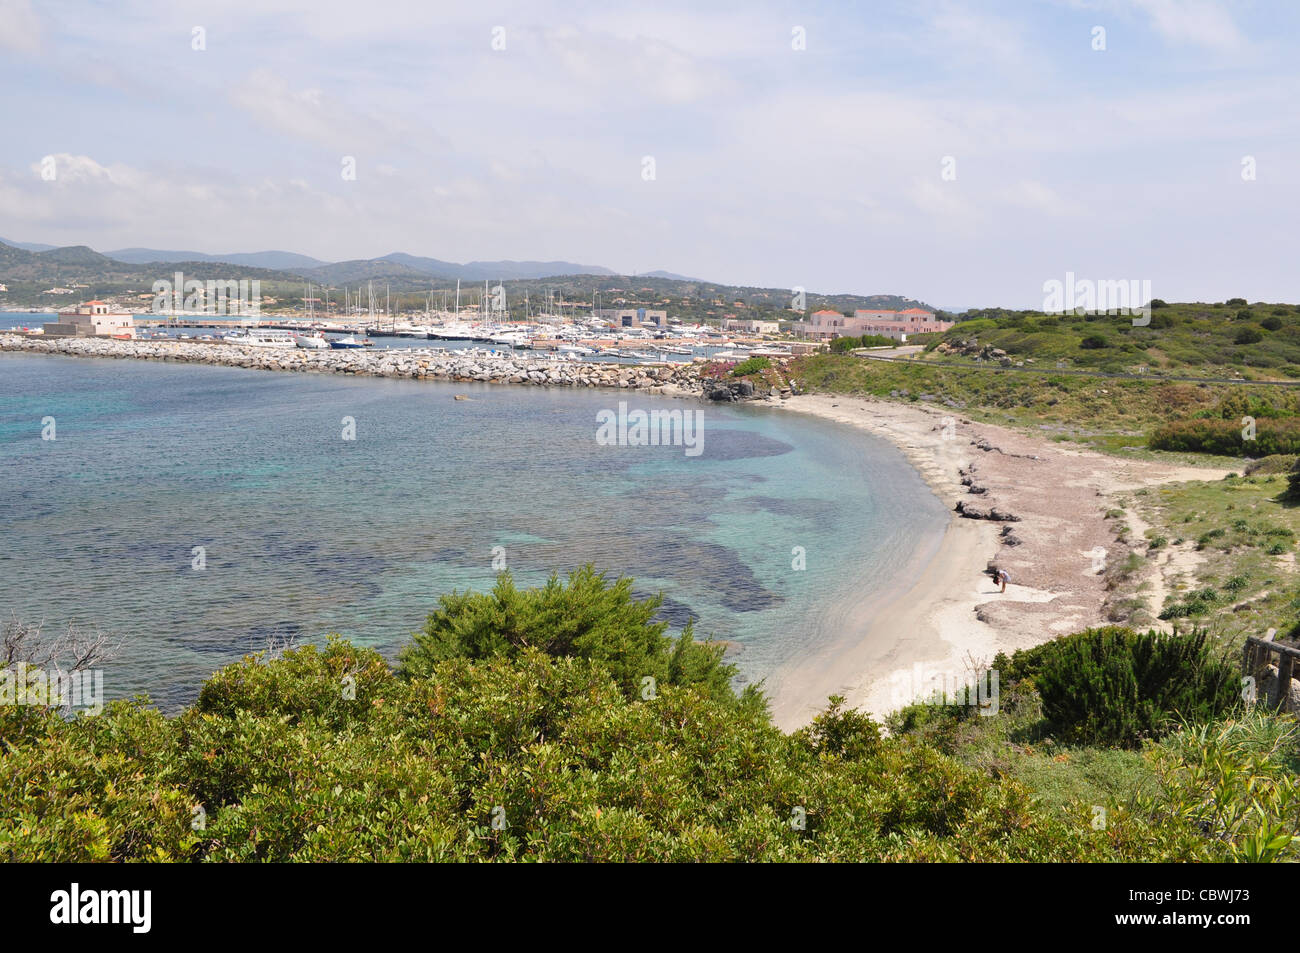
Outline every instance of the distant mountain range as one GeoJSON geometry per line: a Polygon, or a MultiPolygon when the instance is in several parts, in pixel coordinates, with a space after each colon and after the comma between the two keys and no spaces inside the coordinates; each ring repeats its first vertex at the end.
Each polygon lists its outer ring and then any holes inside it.
{"type": "MultiPolygon", "coordinates": [[[[524,309],[553,295],[565,302],[600,300],[607,307],[667,307],[685,320],[764,316],[789,320],[790,289],[734,286],[658,270],[628,276],[604,267],[561,261],[474,261],[463,264],[396,252],[380,258],[328,263],[284,250],[216,255],[191,251],[130,248],[102,254],[84,245],[62,247],[0,240],[0,282],[8,286],[1,299],[7,306],[64,304],[63,294],[78,293],[87,298],[147,298],[154,282],[181,270],[187,280],[260,280],[262,293],[272,300],[299,301],[309,281],[328,296],[344,287],[359,289],[375,281],[387,302],[390,292],[402,307],[424,307],[435,287],[450,294],[458,280],[469,284],[462,302],[481,298],[483,281],[506,282],[508,299],[524,309]]],[[[808,310],[827,308],[848,312],[861,308],[901,309],[926,306],[924,302],[898,295],[809,294],[806,303],[808,310]]]]}
{"type": "Polygon", "coordinates": [[[190,262],[188,261],[218,262],[277,270],[299,270],[319,267],[327,263],[311,257],[290,252],[272,250],[252,253],[235,253],[223,255],[214,255],[191,251],[181,251],[140,248],[128,248],[103,252],[106,257],[122,262],[133,264],[190,262]]]}
{"type": "Polygon", "coordinates": [[[637,277],[643,277],[662,278],[672,280],[692,282],[701,282],[703,279],[694,278],[674,273],[661,270],[657,270],[639,274],[637,277]]]}
{"type": "Polygon", "coordinates": [[[40,252],[52,250],[58,247],[50,245],[12,241],[7,239],[0,238],[0,243],[24,250],[35,252],[40,252]]]}
{"type": "MultiPolygon", "coordinates": [[[[172,264],[186,262],[226,263],[238,266],[290,272],[323,283],[351,281],[380,277],[410,277],[421,275],[444,279],[475,281],[490,280],[521,280],[583,274],[612,276],[618,273],[606,267],[562,261],[473,261],[463,264],[396,252],[376,259],[330,262],[288,251],[272,250],[249,253],[212,254],[188,250],[171,250],[134,247],[97,253],[118,262],[135,265],[159,263],[172,264]]],[[[0,243],[27,251],[40,253],[56,250],[57,246],[0,239],[0,243]]],[[[666,272],[649,272],[650,276],[679,278],[666,272]]]]}

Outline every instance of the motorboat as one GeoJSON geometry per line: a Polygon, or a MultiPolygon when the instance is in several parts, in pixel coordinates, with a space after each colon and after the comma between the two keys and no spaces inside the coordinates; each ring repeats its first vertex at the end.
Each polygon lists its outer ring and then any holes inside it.
{"type": "Polygon", "coordinates": [[[226,335],[223,339],[226,343],[257,347],[278,348],[291,348],[295,346],[295,341],[288,331],[268,329],[249,329],[244,332],[226,335]]]}

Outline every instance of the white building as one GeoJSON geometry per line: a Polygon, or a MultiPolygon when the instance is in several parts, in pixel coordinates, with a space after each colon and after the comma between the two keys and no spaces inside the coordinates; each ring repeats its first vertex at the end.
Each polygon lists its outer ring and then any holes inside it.
{"type": "Polygon", "coordinates": [[[43,325],[43,334],[59,336],[106,336],[135,338],[134,317],[131,313],[112,311],[105,302],[96,300],[83,303],[74,308],[58,312],[58,322],[48,322],[43,325]]]}
{"type": "Polygon", "coordinates": [[[724,319],[723,324],[723,329],[728,330],[759,334],[777,334],[780,330],[780,321],[758,320],[724,319]]]}

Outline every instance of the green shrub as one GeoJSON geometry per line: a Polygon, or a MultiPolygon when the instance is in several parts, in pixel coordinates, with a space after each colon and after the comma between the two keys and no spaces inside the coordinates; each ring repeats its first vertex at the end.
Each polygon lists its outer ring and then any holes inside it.
{"type": "Polygon", "coordinates": [[[1214,725],[1184,726],[1150,752],[1158,781],[1158,794],[1139,796],[1136,806],[1156,822],[1174,818],[1191,823],[1212,839],[1226,861],[1263,862],[1295,859],[1300,853],[1300,791],[1294,761],[1298,734],[1293,717],[1272,715],[1258,706],[1241,717],[1214,725]]]}
{"type": "Polygon", "coordinates": [[[1245,466],[1243,473],[1248,476],[1280,474],[1288,471],[1300,458],[1293,454],[1272,454],[1253,460],[1245,466]]]}
{"type": "Polygon", "coordinates": [[[1259,419],[1256,423],[1255,440],[1244,439],[1240,421],[1206,418],[1194,418],[1175,421],[1156,428],[1148,438],[1148,446],[1152,449],[1182,452],[1195,452],[1231,456],[1259,457],[1300,454],[1300,418],[1289,417],[1281,419],[1259,419]]]}
{"type": "Polygon", "coordinates": [[[1080,743],[1136,746],[1145,738],[1161,736],[1178,717],[1188,720],[1208,720],[1230,709],[1237,701],[1238,676],[1233,666],[1211,656],[1205,632],[1167,636],[1151,631],[1141,635],[1127,628],[1111,626],[1089,630],[1051,642],[1035,679],[1047,720],[1067,739],[1080,743]]]}
{"type": "Polygon", "coordinates": [[[370,653],[339,642],[325,652],[291,651],[280,658],[250,657],[223,671],[209,711],[195,708],[172,720],[134,704],[116,703],[97,718],[67,722],[52,713],[0,711],[0,860],[418,861],[1041,861],[1209,859],[1202,841],[1176,820],[1157,827],[1117,811],[1104,834],[1090,831],[1087,811],[1042,811],[1023,787],[962,764],[932,747],[904,738],[883,738],[869,717],[843,708],[838,699],[806,729],[787,736],[771,725],[764,711],[720,701],[691,686],[664,685],[652,699],[630,698],[601,661],[548,655],[531,648],[482,660],[454,658],[435,663],[425,675],[394,679],[370,666],[370,653]],[[340,670],[357,667],[356,695],[343,710],[333,704],[340,670]],[[291,692],[281,703],[270,689],[275,684],[291,692]]]}
{"type": "MultiPolygon", "coordinates": [[[[400,675],[413,678],[427,674],[437,662],[452,658],[483,659],[496,656],[511,657],[530,647],[552,656],[587,658],[604,662],[630,698],[640,697],[647,677],[659,684],[692,684],[718,699],[731,699],[730,681],[736,669],[721,661],[724,645],[695,642],[690,622],[675,641],[666,635],[667,623],[653,621],[663,598],[633,600],[630,579],[623,577],[612,583],[588,564],[569,576],[567,584],[554,575],[544,587],[520,591],[509,573],[501,573],[491,593],[454,593],[441,597],[438,609],[429,615],[424,628],[400,654],[400,675]]],[[[748,693],[757,699],[757,690],[748,693]]]]}
{"type": "Polygon", "coordinates": [[[731,372],[732,376],[738,377],[756,373],[771,367],[771,361],[766,357],[751,357],[736,365],[731,372]]]}

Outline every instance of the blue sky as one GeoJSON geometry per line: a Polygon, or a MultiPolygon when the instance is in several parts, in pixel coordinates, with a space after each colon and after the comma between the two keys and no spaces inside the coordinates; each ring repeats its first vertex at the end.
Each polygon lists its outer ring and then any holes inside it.
{"type": "Polygon", "coordinates": [[[940,306],[1042,306],[1044,281],[1065,277],[1151,280],[1153,295],[1171,300],[1300,300],[1294,236],[1300,195],[1299,4],[1258,0],[921,0],[854,3],[547,3],[334,3],[329,0],[115,3],[0,1],[0,236],[44,243],[183,248],[213,253],[281,248],[335,261],[401,251],[447,259],[566,259],[633,272],[660,268],[727,282],[839,292],[907,294],[940,306]],[[356,180],[341,176],[344,155],[356,158],[356,180]],[[41,178],[43,157],[55,156],[55,180],[41,178]],[[1105,50],[1094,49],[1094,27],[1105,28],[1105,50]],[[195,27],[204,29],[205,50],[193,49],[195,27]],[[654,179],[643,176],[643,157],[654,157],[654,179]],[[1255,178],[1241,175],[1246,156],[1254,160],[1255,178]]]}

